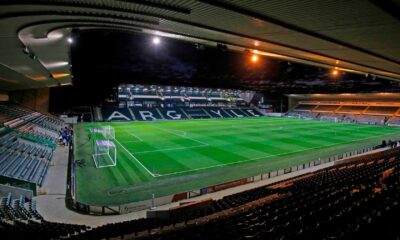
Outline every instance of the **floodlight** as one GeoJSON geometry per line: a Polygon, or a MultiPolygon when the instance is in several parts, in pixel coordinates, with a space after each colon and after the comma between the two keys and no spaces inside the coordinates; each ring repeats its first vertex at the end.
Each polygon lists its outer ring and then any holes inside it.
{"type": "Polygon", "coordinates": [[[154,45],[159,45],[161,41],[162,40],[158,37],[153,37],[152,41],[154,45]]]}
{"type": "Polygon", "coordinates": [[[251,61],[255,63],[256,62],[258,61],[258,56],[254,54],[253,56],[252,54],[251,61]]]}

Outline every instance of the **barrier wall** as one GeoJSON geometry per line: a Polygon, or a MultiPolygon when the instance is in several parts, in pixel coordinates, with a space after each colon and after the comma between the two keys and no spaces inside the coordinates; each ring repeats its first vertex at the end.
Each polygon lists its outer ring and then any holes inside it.
{"type": "Polygon", "coordinates": [[[0,184],[6,184],[10,186],[11,186],[28,190],[32,192],[33,196],[36,196],[37,194],[37,185],[34,183],[26,181],[5,176],[0,176],[0,184]]]}
{"type": "Polygon", "coordinates": [[[27,199],[31,199],[33,198],[33,194],[32,190],[26,189],[24,189],[7,185],[4,185],[0,184],[0,196],[7,196],[8,192],[12,194],[12,198],[16,199],[20,197],[21,195],[25,197],[27,199]]]}

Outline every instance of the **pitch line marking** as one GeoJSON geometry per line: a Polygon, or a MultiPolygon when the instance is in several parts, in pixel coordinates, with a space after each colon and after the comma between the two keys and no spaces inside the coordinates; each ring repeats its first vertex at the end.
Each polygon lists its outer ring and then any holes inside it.
{"type": "Polygon", "coordinates": [[[134,152],[134,154],[141,154],[157,152],[168,151],[180,150],[196,148],[204,147],[208,147],[206,145],[202,145],[200,146],[183,147],[170,148],[166,148],[162,149],[152,150],[144,151],[134,152]]]}
{"type": "MultiPolygon", "coordinates": [[[[191,172],[208,169],[231,165],[239,163],[247,162],[256,160],[269,158],[271,157],[275,157],[287,154],[291,154],[300,152],[304,152],[310,150],[319,148],[332,147],[332,146],[346,144],[354,142],[361,141],[373,138],[376,138],[374,137],[367,137],[369,138],[365,138],[348,141],[347,142],[331,144],[309,148],[298,150],[287,153],[273,154],[269,154],[269,156],[260,157],[239,161],[223,164],[219,164],[211,166],[199,168],[188,170],[170,173],[163,174],[159,174],[154,177],[160,177],[174,175],[182,173],[191,172]]],[[[388,133],[388,134],[381,135],[380,137],[387,135],[393,135],[392,133],[388,133]]]]}
{"type": "MultiPolygon", "coordinates": [[[[234,124],[226,125],[220,124],[222,125],[215,125],[210,128],[221,128],[219,127],[226,128],[230,128],[228,127],[235,128],[248,128],[262,126],[280,126],[277,124],[273,124],[273,122],[260,122],[256,123],[246,123],[234,124]]],[[[291,123],[289,124],[284,126],[300,126],[301,129],[304,124],[302,123],[291,123]]],[[[327,124],[318,124],[318,126],[323,126],[327,124]]],[[[314,126],[316,126],[315,124],[314,126]]],[[[266,130],[268,130],[267,128],[266,130]]]]}
{"type": "Polygon", "coordinates": [[[125,130],[123,131],[125,132],[139,140],[140,141],[135,141],[138,142],[143,142],[143,140],[135,134],[125,130]]]}
{"type": "Polygon", "coordinates": [[[209,146],[209,144],[205,143],[195,139],[191,138],[187,136],[183,136],[175,133],[173,131],[162,128],[152,125],[149,125],[152,127],[163,131],[177,136],[180,137],[188,139],[199,143],[205,146],[209,146]]]}
{"type": "MultiPolygon", "coordinates": [[[[169,151],[180,150],[189,149],[193,148],[206,147],[205,145],[200,145],[202,146],[196,146],[184,147],[168,148],[152,150],[142,151],[137,152],[133,152],[133,154],[143,154],[156,152],[169,151]]],[[[278,128],[272,129],[268,129],[268,131],[276,131],[281,130],[284,128],[282,127],[278,128]]],[[[125,141],[122,143],[126,144],[124,143],[140,142],[138,141],[125,141]]],[[[232,125],[233,128],[239,128],[239,127],[232,125]]],[[[327,132],[331,132],[335,130],[331,130],[327,132]]],[[[187,132],[181,131],[182,132],[186,133],[187,132]]],[[[302,149],[305,150],[307,149],[302,149]]],[[[292,127],[291,129],[293,129],[292,127]]],[[[179,131],[178,129],[177,131],[179,131]]],[[[300,151],[302,151],[301,149],[300,151]]],[[[256,160],[255,158],[254,160],[256,160]]]]}
{"type": "Polygon", "coordinates": [[[143,142],[138,140],[134,140],[132,141],[127,141],[121,142],[125,144],[128,143],[138,143],[143,142]]]}
{"type": "Polygon", "coordinates": [[[145,169],[152,177],[156,177],[157,175],[153,173],[144,166],[134,155],[130,152],[116,139],[113,139],[131,156],[131,157],[145,169]]]}

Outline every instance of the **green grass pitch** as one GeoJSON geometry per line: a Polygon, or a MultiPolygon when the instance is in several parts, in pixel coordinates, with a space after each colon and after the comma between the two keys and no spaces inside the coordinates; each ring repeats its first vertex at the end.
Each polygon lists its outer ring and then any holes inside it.
{"type": "Polygon", "coordinates": [[[93,205],[117,205],[151,198],[153,192],[157,197],[196,189],[262,173],[305,163],[363,147],[376,145],[385,139],[397,139],[400,133],[400,128],[390,127],[336,123],[296,119],[260,117],[262,118],[230,119],[191,120],[144,122],[123,122],[80,124],[76,125],[75,150],[75,159],[86,159],[86,166],[77,168],[76,175],[77,201],[93,205]],[[93,148],[88,138],[89,128],[111,125],[115,130],[117,153],[117,166],[97,169],[92,158],[93,148]]]}

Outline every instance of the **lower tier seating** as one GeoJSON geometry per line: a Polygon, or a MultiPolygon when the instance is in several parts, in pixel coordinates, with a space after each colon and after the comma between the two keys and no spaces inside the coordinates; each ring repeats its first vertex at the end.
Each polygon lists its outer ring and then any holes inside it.
{"type": "Polygon", "coordinates": [[[188,222],[185,226],[162,231],[161,234],[151,234],[140,239],[398,239],[400,235],[399,223],[396,219],[400,211],[399,201],[400,197],[400,160],[398,156],[399,150],[394,150],[381,158],[369,159],[359,162],[342,165],[327,169],[308,176],[279,183],[274,186],[267,186],[226,197],[218,204],[223,210],[214,214],[188,222]]]}
{"type": "Polygon", "coordinates": [[[33,200],[27,200],[21,195],[19,198],[13,199],[12,194],[10,193],[0,198],[0,235],[2,239],[30,239],[41,240],[52,239],[69,238],[72,236],[78,235],[90,229],[90,228],[84,225],[67,224],[59,223],[52,223],[44,220],[42,216],[36,211],[36,202],[33,200]]]}
{"type": "Polygon", "coordinates": [[[168,120],[191,119],[222,118],[231,118],[254,117],[262,116],[262,114],[255,109],[247,107],[224,108],[220,107],[201,107],[161,108],[149,108],[141,107],[121,108],[108,106],[102,108],[103,121],[130,121],[134,120],[141,121],[168,120]]]}
{"type": "Polygon", "coordinates": [[[0,106],[0,123],[8,127],[17,129],[22,132],[28,132],[33,135],[37,135],[44,138],[54,140],[57,136],[58,130],[64,126],[64,122],[56,117],[46,113],[40,113],[24,107],[8,103],[2,103],[0,106]]]}
{"type": "Polygon", "coordinates": [[[400,235],[399,223],[397,219],[400,212],[400,148],[392,148],[385,151],[357,157],[345,163],[337,163],[335,166],[272,184],[259,187],[228,196],[212,202],[212,206],[167,219],[140,219],[106,225],[92,229],[83,226],[48,222],[36,217],[29,217],[24,210],[18,211],[21,202],[12,200],[8,196],[1,199],[1,210],[0,236],[8,238],[18,238],[29,234],[29,239],[56,239],[60,238],[71,239],[182,239],[399,239],[400,235]]]}

